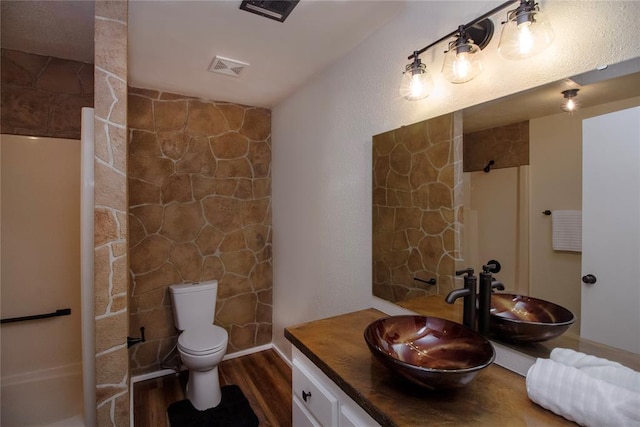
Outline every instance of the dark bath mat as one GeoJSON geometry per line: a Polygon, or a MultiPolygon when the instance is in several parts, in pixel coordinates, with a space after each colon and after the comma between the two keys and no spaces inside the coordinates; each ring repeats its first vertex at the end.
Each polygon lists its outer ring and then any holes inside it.
{"type": "Polygon", "coordinates": [[[186,399],[173,403],[168,407],[167,411],[171,427],[258,427],[259,421],[241,390],[237,385],[226,385],[221,388],[222,398],[220,404],[216,407],[201,411],[194,408],[190,401],[186,399]]]}

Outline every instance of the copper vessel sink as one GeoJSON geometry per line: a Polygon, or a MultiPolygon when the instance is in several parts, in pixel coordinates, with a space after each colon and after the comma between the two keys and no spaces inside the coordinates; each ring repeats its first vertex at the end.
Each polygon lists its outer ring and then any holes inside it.
{"type": "Polygon", "coordinates": [[[430,389],[451,389],[463,387],[469,384],[480,371],[490,365],[495,360],[495,352],[491,343],[478,333],[460,324],[442,318],[413,315],[405,315],[378,319],[366,327],[364,337],[369,349],[378,360],[393,372],[414,383],[430,389]]]}
{"type": "Polygon", "coordinates": [[[490,331],[500,339],[516,342],[539,342],[549,340],[557,337],[566,331],[575,321],[575,317],[571,311],[559,305],[543,300],[521,295],[502,293],[496,293],[491,296],[490,331]]]}

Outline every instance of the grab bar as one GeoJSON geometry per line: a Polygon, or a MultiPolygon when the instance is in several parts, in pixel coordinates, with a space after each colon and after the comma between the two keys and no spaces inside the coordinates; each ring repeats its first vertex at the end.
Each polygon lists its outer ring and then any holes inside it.
{"type": "Polygon", "coordinates": [[[50,313],[41,314],[28,316],[0,319],[0,324],[18,322],[32,320],[48,318],[62,316],[71,314],[71,308],[66,308],[64,309],[59,309],[54,312],[50,313]]]}

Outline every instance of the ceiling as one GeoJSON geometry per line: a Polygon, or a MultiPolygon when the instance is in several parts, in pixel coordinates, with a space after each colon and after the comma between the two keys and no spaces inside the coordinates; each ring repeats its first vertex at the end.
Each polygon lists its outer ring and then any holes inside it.
{"type": "MultiPolygon", "coordinates": [[[[331,64],[347,53],[395,15],[404,4],[404,0],[372,1],[340,0],[329,1],[301,0],[283,23],[238,9],[242,0],[179,1],[139,1],[129,1],[128,27],[129,31],[128,62],[129,84],[137,87],[164,90],[207,99],[232,102],[254,106],[273,107],[331,64]],[[250,64],[236,77],[212,73],[208,69],[216,55],[250,64]]],[[[2,47],[86,62],[93,62],[93,22],[94,6],[92,1],[14,1],[2,0],[2,47]]]]}
{"type": "Polygon", "coordinates": [[[93,63],[93,47],[94,5],[93,1],[17,1],[1,0],[1,14],[0,39],[2,48],[5,48],[43,55],[75,60],[88,63],[93,63]],[[66,25],[70,21],[74,25],[66,25]]]}
{"type": "MultiPolygon", "coordinates": [[[[403,7],[405,0],[331,0],[302,0],[283,24],[239,9],[241,0],[174,1],[129,1],[129,84],[137,87],[164,90],[202,98],[256,106],[273,107],[353,48],[394,16],[403,7]],[[207,71],[216,55],[248,63],[238,78],[207,71]]],[[[93,63],[93,1],[1,0],[1,46],[5,48],[93,63]]],[[[617,67],[610,66],[605,72],[596,71],[466,109],[465,114],[465,131],[471,131],[558,113],[562,98],[561,91],[573,87],[581,88],[577,99],[585,106],[640,95],[639,65],[636,60],[631,69],[618,74],[636,73],[635,77],[623,77],[605,82],[596,82],[611,78],[617,67]]]]}

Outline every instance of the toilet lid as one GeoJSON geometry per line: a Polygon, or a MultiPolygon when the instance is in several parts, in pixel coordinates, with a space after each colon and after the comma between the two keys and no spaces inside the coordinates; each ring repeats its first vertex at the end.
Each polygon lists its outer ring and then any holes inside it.
{"type": "Polygon", "coordinates": [[[226,330],[218,326],[212,325],[204,325],[187,329],[180,334],[178,338],[178,348],[184,352],[195,355],[209,354],[220,350],[227,346],[228,334],[226,330]]]}

